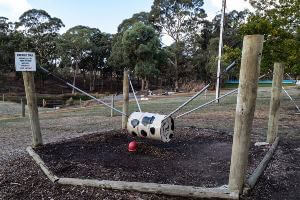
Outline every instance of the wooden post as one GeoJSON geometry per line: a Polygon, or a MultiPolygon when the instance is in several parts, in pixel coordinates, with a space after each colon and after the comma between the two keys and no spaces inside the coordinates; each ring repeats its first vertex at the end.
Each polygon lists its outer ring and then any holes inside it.
{"type": "MultiPolygon", "coordinates": [[[[124,69],[123,82],[123,114],[124,112],[127,116],[128,115],[129,99],[129,86],[128,73],[129,73],[127,69],[124,69]]],[[[122,115],[122,129],[126,129],[127,121],[128,121],[128,117],[124,115],[122,115]]]]}
{"type": "Polygon", "coordinates": [[[229,187],[230,191],[237,191],[241,192],[244,184],[245,175],[248,162],[248,155],[250,140],[250,133],[251,133],[256,101],[258,84],[258,79],[260,71],[260,64],[263,46],[263,42],[264,38],[263,35],[249,35],[244,37],[242,55],[239,84],[236,109],[234,133],[232,149],[231,162],[229,180],[229,187]]]}
{"type": "Polygon", "coordinates": [[[272,143],[273,143],[277,136],[278,130],[279,113],[280,103],[280,98],[282,87],[282,82],[284,71],[284,67],[283,63],[275,63],[274,66],[272,89],[270,105],[269,116],[268,126],[267,137],[267,142],[271,144],[272,143]]]}
{"type": "Polygon", "coordinates": [[[80,107],[82,107],[82,99],[80,97],[80,107]]]}
{"type": "Polygon", "coordinates": [[[43,107],[46,107],[46,100],[44,99],[43,98],[42,103],[43,107]]]}
{"type": "Polygon", "coordinates": [[[5,101],[5,94],[1,95],[3,96],[2,100],[3,98],[3,104],[5,101]]]}
{"type": "Polygon", "coordinates": [[[25,117],[25,101],[24,103],[23,98],[21,98],[21,113],[22,117],[25,117]]]}
{"type": "Polygon", "coordinates": [[[32,132],[32,146],[35,147],[39,146],[43,144],[42,139],[42,135],[41,135],[39,118],[38,111],[36,95],[35,90],[34,77],[33,72],[22,72],[23,76],[24,83],[26,95],[28,109],[32,132]]]}
{"type": "MultiPolygon", "coordinates": [[[[114,93],[112,96],[111,103],[111,107],[115,108],[114,107],[114,93]]],[[[111,109],[111,117],[114,117],[114,111],[115,110],[111,109]]]]}

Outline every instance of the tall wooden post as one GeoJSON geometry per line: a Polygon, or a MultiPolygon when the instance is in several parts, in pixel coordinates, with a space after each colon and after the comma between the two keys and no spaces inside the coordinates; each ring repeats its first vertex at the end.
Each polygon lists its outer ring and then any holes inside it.
{"type": "Polygon", "coordinates": [[[258,84],[258,79],[260,71],[260,64],[263,46],[263,42],[264,38],[262,35],[249,35],[244,37],[242,55],[239,84],[236,109],[234,133],[232,151],[230,171],[229,182],[229,189],[232,191],[240,191],[241,193],[243,187],[248,160],[248,155],[250,140],[250,133],[251,133],[256,101],[258,84]]]}
{"type": "Polygon", "coordinates": [[[24,103],[23,98],[21,98],[21,116],[24,117],[25,117],[25,101],[24,103]]]}
{"type": "MultiPolygon", "coordinates": [[[[113,93],[111,100],[111,107],[115,108],[114,107],[114,95],[113,93]]],[[[114,117],[114,111],[115,110],[111,109],[111,117],[114,117]]]]}
{"type": "Polygon", "coordinates": [[[278,130],[279,113],[280,103],[280,98],[282,87],[282,82],[284,71],[284,67],[283,63],[275,63],[274,66],[272,89],[270,106],[269,115],[268,127],[267,136],[267,142],[272,144],[275,140],[277,136],[278,130]]]}
{"type": "Polygon", "coordinates": [[[5,94],[2,95],[3,98],[2,99],[4,104],[5,100],[5,94]]]}
{"type": "Polygon", "coordinates": [[[34,77],[33,72],[22,72],[23,76],[24,83],[26,95],[28,109],[32,132],[32,146],[35,147],[42,145],[43,145],[42,137],[40,129],[40,125],[38,111],[36,95],[35,90],[34,77]]]}
{"type": "MultiPolygon", "coordinates": [[[[128,73],[129,73],[127,69],[124,70],[123,81],[123,114],[124,112],[127,116],[128,115],[129,99],[129,86],[128,73]]],[[[128,117],[124,115],[122,115],[122,129],[126,129],[127,121],[128,121],[128,117]]]]}

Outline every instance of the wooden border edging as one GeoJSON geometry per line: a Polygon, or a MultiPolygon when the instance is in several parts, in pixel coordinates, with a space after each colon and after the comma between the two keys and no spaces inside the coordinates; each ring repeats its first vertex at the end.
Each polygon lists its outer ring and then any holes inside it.
{"type": "Polygon", "coordinates": [[[151,193],[167,195],[172,196],[191,197],[198,198],[212,198],[233,199],[239,199],[239,194],[235,192],[231,192],[227,189],[217,188],[207,188],[188,186],[177,185],[163,184],[149,183],[135,182],[115,181],[101,180],[103,181],[87,179],[65,178],[60,178],[58,181],[59,184],[67,185],[80,186],[86,186],[97,187],[105,189],[120,190],[130,191],[134,191],[146,193],[151,193]]]}
{"type": "Polygon", "coordinates": [[[74,178],[60,178],[53,174],[45,164],[41,158],[34,150],[32,147],[27,147],[26,149],[29,154],[40,167],[45,174],[53,183],[57,183],[63,185],[83,186],[96,187],[104,189],[120,190],[129,191],[133,191],[145,193],[149,193],[160,194],[164,195],[185,197],[202,198],[210,198],[233,199],[239,199],[239,191],[231,192],[226,188],[209,188],[189,186],[176,185],[166,184],[146,183],[138,182],[114,181],[104,180],[80,179],[74,178]]]}
{"type": "Polygon", "coordinates": [[[29,154],[34,160],[41,168],[42,170],[49,179],[54,183],[58,181],[60,179],[55,175],[53,174],[45,164],[38,154],[36,153],[35,152],[32,148],[33,147],[27,147],[26,150],[29,154]]]}
{"type": "Polygon", "coordinates": [[[267,166],[275,151],[277,146],[278,146],[279,141],[279,137],[277,137],[267,153],[264,157],[263,159],[257,167],[249,178],[246,182],[246,186],[244,190],[244,193],[246,193],[254,187],[256,183],[260,176],[263,172],[267,166]]]}

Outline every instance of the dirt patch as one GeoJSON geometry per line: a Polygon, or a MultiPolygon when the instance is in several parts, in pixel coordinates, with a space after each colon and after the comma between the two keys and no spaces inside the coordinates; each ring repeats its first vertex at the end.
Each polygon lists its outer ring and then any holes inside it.
{"type": "MultiPolygon", "coordinates": [[[[36,150],[50,169],[59,177],[87,178],[104,180],[127,181],[149,182],[170,184],[189,185],[207,187],[215,187],[227,184],[230,166],[232,137],[223,132],[213,132],[206,129],[188,128],[176,130],[176,138],[168,143],[135,138],[139,144],[138,152],[133,153],[127,152],[127,146],[134,138],[125,133],[114,131],[98,134],[85,136],[67,141],[54,144],[50,144],[36,150]]],[[[252,145],[250,152],[250,164],[249,173],[264,156],[267,147],[255,147],[252,145]]]]}

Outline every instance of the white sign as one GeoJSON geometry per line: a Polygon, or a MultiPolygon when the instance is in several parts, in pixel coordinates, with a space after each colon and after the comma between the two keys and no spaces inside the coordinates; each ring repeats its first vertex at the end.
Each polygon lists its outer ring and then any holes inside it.
{"type": "Polygon", "coordinates": [[[36,60],[35,53],[29,52],[15,52],[15,63],[16,71],[36,71],[36,60]]]}

